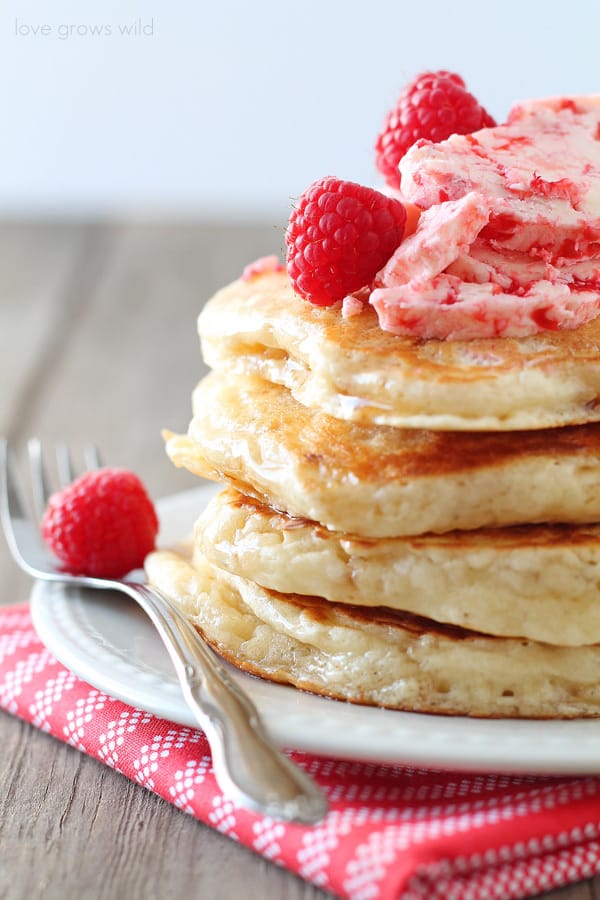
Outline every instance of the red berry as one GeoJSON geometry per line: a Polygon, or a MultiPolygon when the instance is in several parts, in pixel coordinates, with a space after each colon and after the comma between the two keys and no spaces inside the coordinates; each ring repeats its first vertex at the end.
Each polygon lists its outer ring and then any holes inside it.
{"type": "Polygon", "coordinates": [[[146,555],[154,549],[158,526],[158,519],[152,502],[139,478],[131,472],[121,469],[106,468],[87,472],[63,490],[51,496],[42,520],[42,536],[69,572],[99,577],[117,578],[142,565],[146,555]]]}
{"type": "Polygon", "coordinates": [[[493,119],[466,88],[465,83],[459,75],[442,70],[435,72],[425,72],[418,76],[403,89],[396,105],[388,114],[375,144],[376,166],[389,185],[396,188],[400,187],[399,161],[413,144],[419,139],[425,139],[435,142],[445,140],[452,134],[467,134],[485,127],[493,127],[496,123],[493,119]]]}
{"type": "Polygon", "coordinates": [[[370,283],[401,242],[406,224],[406,211],[402,203],[368,187],[330,177],[326,177],[313,183],[302,195],[292,213],[286,233],[287,255],[287,270],[295,290],[303,297],[316,305],[328,306],[370,283]]]}

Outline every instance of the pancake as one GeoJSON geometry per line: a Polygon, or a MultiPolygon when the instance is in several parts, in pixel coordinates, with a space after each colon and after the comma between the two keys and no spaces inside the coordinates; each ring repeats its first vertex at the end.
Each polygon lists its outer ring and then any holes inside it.
{"type": "Polygon", "coordinates": [[[213,373],[202,380],[194,393],[194,416],[187,436],[167,434],[167,451],[174,464],[213,480],[227,482],[243,492],[291,514],[317,521],[330,529],[375,538],[542,522],[587,523],[600,520],[600,425],[515,433],[438,432],[351,423],[304,407],[284,388],[261,379],[213,373]]]}
{"type": "Polygon", "coordinates": [[[317,308],[294,294],[285,273],[266,273],[245,281],[238,281],[218,292],[202,311],[198,323],[204,357],[210,367],[242,374],[255,374],[289,388],[302,404],[353,422],[439,430],[529,430],[600,421],[600,318],[573,330],[550,331],[524,338],[491,338],[462,341],[425,340],[383,332],[371,307],[350,318],[343,318],[339,308],[317,308]]]}
{"type": "Polygon", "coordinates": [[[180,555],[164,551],[151,554],[145,563],[149,580],[174,600],[208,642],[234,665],[260,676],[337,699],[404,710],[491,717],[564,718],[600,715],[600,646],[578,647],[558,647],[526,640],[491,637],[380,608],[370,609],[334,604],[319,598],[280,594],[213,567],[198,557],[193,566],[180,555]]]}
{"type": "Polygon", "coordinates": [[[316,523],[287,516],[229,489],[215,496],[198,519],[195,529],[195,553],[222,569],[278,592],[320,596],[332,602],[363,606],[383,606],[497,636],[524,637],[557,645],[586,645],[600,642],[600,526],[543,525],[473,531],[371,541],[341,533],[331,532],[316,523]]]}

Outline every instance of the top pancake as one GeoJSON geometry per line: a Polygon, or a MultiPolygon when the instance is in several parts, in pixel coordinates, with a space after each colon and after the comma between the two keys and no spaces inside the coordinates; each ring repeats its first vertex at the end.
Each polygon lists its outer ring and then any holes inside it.
{"type": "Polygon", "coordinates": [[[437,430],[502,431],[538,429],[600,421],[600,317],[576,330],[547,332],[526,338],[475,339],[468,341],[425,341],[383,332],[371,307],[345,320],[339,308],[318,308],[296,296],[285,273],[267,273],[245,281],[237,281],[218,292],[202,311],[198,324],[204,358],[209,366],[242,374],[257,374],[270,381],[287,386],[300,403],[340,418],[362,423],[437,430]]]}

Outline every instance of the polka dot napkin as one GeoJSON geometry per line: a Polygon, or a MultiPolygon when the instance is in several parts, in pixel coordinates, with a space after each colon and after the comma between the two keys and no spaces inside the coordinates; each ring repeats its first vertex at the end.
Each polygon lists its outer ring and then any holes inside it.
{"type": "Polygon", "coordinates": [[[295,752],[292,757],[316,779],[330,799],[330,811],[323,823],[309,827],[281,823],[240,809],[222,795],[213,778],[208,745],[202,733],[161,719],[112,698],[86,684],[62,666],[41,643],[33,627],[27,606],[0,607],[0,707],[101,761],[210,826],[334,894],[354,900],[380,900],[525,898],[600,873],[600,777],[542,778],[473,774],[453,774],[404,766],[390,767],[321,758],[295,752]]]}

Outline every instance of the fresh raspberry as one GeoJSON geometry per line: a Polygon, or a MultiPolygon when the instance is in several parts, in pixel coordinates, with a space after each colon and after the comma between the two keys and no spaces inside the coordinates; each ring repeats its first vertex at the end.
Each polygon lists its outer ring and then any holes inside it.
{"type": "Polygon", "coordinates": [[[435,72],[425,72],[418,76],[403,89],[395,106],[388,114],[375,144],[376,167],[391,187],[400,188],[399,161],[418,139],[426,139],[435,142],[445,140],[452,134],[468,134],[485,127],[493,127],[496,123],[493,119],[466,88],[464,80],[457,74],[442,70],[435,72]]]}
{"type": "Polygon", "coordinates": [[[139,478],[131,472],[121,469],[106,468],[87,472],[61,491],[51,496],[42,520],[42,536],[70,573],[100,577],[117,578],[142,565],[146,555],[153,550],[158,529],[158,519],[152,502],[139,478]]]}
{"type": "Polygon", "coordinates": [[[287,255],[287,270],[295,290],[303,297],[316,305],[328,306],[370,283],[401,242],[405,230],[406,212],[402,203],[368,187],[330,177],[326,177],[313,183],[302,195],[292,213],[286,233],[287,255]]]}

